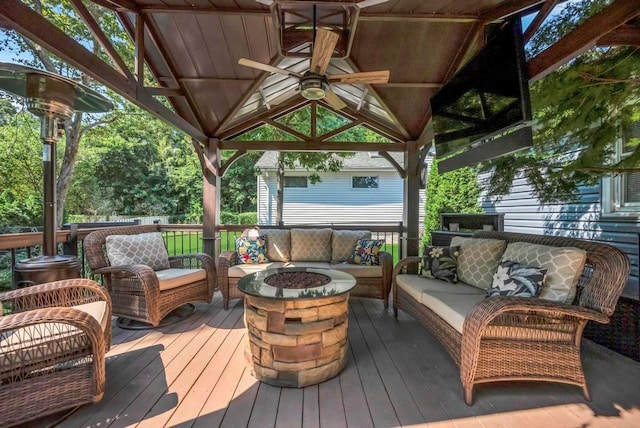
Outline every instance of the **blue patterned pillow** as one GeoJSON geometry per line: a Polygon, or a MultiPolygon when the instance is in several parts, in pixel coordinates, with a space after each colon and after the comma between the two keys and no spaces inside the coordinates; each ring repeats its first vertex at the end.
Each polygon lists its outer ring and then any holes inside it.
{"type": "Polygon", "coordinates": [[[458,283],[457,270],[457,260],[460,248],[459,246],[447,247],[429,246],[424,248],[421,270],[420,274],[424,277],[442,280],[453,283],[458,283]]]}
{"type": "Polygon", "coordinates": [[[498,267],[497,271],[494,276],[492,284],[487,291],[487,297],[500,296],[531,297],[537,297],[541,290],[547,271],[547,269],[535,267],[524,266],[519,263],[512,261],[503,261],[498,267]]]}
{"type": "Polygon", "coordinates": [[[238,258],[237,262],[240,264],[262,264],[269,263],[266,252],[266,236],[242,236],[236,239],[236,250],[238,258]]]}
{"type": "Polygon", "coordinates": [[[372,240],[364,239],[359,239],[353,252],[347,261],[347,263],[365,265],[379,265],[379,261],[378,254],[385,241],[376,239],[372,240]]]}

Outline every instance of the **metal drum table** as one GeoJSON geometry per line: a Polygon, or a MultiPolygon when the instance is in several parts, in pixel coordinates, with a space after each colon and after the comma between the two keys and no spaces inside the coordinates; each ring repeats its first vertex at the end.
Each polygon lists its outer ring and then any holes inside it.
{"type": "Polygon", "coordinates": [[[245,356],[254,376],[259,380],[275,386],[292,387],[302,387],[322,382],[339,374],[346,365],[348,357],[347,327],[348,323],[348,293],[355,287],[356,281],[353,276],[336,270],[313,268],[280,268],[266,270],[248,275],[239,280],[238,287],[245,295],[245,323],[247,330],[245,356]]]}

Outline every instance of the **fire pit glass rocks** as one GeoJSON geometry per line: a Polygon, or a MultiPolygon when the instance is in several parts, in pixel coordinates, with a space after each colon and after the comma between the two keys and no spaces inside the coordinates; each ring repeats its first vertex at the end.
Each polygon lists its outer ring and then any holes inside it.
{"type": "Polygon", "coordinates": [[[254,376],[261,381],[277,386],[302,387],[322,382],[339,374],[347,363],[348,348],[347,337],[349,291],[356,285],[354,276],[336,270],[309,268],[281,268],[266,270],[245,276],[238,283],[239,289],[245,293],[245,324],[247,328],[247,339],[245,349],[245,356],[254,376]]]}

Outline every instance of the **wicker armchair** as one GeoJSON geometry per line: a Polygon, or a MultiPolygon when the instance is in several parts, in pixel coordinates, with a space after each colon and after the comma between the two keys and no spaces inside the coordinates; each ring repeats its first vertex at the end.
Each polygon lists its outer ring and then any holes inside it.
{"type": "Polygon", "coordinates": [[[500,239],[508,242],[522,242],[561,247],[578,247],[588,252],[585,267],[578,284],[578,294],[572,305],[547,300],[512,297],[494,297],[478,303],[465,318],[462,335],[427,307],[397,286],[396,276],[404,271],[413,272],[420,261],[419,257],[407,257],[394,266],[393,279],[394,309],[397,317],[398,308],[410,314],[437,337],[460,368],[460,375],[466,403],[471,405],[474,385],[489,382],[518,380],[552,381],[580,386],[586,399],[590,399],[580,354],[580,344],[583,331],[588,321],[607,324],[628,279],[630,266],[628,257],[619,249],[602,243],[563,237],[522,234],[503,232],[478,232],[472,237],[500,239]]]}
{"type": "Polygon", "coordinates": [[[90,269],[94,275],[100,275],[111,296],[113,304],[113,314],[119,317],[144,323],[157,327],[165,316],[182,305],[193,302],[210,302],[214,292],[215,276],[215,264],[213,258],[206,254],[199,253],[168,257],[171,269],[204,269],[205,276],[176,287],[165,287],[157,272],[147,266],[138,264],[121,266],[111,266],[106,253],[105,246],[106,238],[111,235],[131,235],[143,233],[158,232],[160,228],[156,225],[143,225],[106,228],[91,232],[84,240],[84,250],[90,269]]]}
{"type": "Polygon", "coordinates": [[[103,397],[105,377],[105,353],[110,348],[111,336],[111,299],[102,286],[88,279],[68,279],[0,293],[0,303],[11,312],[8,316],[0,313],[0,426],[10,426],[84,404],[98,401],[103,397]]]}

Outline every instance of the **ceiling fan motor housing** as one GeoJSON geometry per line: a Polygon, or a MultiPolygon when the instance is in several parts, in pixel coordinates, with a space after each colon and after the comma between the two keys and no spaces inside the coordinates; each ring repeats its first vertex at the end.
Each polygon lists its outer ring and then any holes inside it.
{"type": "Polygon", "coordinates": [[[319,100],[324,98],[328,89],[329,83],[326,77],[309,71],[304,74],[299,83],[300,92],[303,97],[309,100],[319,100]]]}

